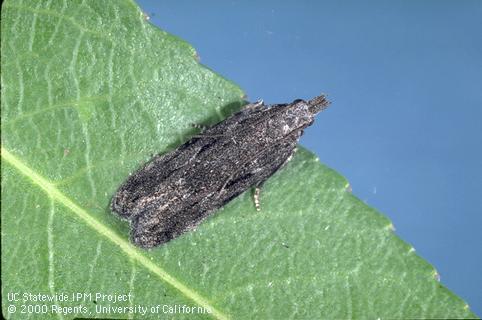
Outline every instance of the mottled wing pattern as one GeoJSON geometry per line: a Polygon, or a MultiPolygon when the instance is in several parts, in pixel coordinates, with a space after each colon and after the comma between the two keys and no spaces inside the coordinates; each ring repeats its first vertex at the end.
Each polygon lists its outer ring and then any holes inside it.
{"type": "Polygon", "coordinates": [[[235,197],[252,187],[260,185],[286,163],[291,158],[303,129],[313,123],[314,115],[328,105],[324,98],[318,97],[310,101],[297,100],[291,104],[283,104],[266,107],[260,102],[249,105],[239,112],[199,134],[175,150],[164,155],[154,157],[148,164],[130,176],[113,197],[111,207],[118,215],[131,222],[131,239],[137,245],[144,248],[151,248],[171,240],[183,233],[194,228],[209,215],[235,197]]]}

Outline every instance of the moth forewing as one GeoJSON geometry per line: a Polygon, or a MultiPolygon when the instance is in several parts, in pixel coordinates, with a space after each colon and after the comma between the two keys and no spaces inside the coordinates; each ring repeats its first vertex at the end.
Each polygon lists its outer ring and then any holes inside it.
{"type": "MultiPolygon", "coordinates": [[[[291,159],[304,128],[312,124],[316,114],[328,106],[327,99],[322,95],[308,101],[296,100],[290,104],[282,104],[266,106],[260,101],[248,105],[240,111],[200,133],[176,149],[164,155],[155,157],[125,181],[114,196],[111,203],[111,208],[118,216],[129,221],[131,226],[131,241],[142,248],[151,248],[167,242],[194,228],[211,214],[235,197],[253,187],[258,187],[291,159]]],[[[259,189],[256,193],[256,209],[260,208],[259,189]]]]}

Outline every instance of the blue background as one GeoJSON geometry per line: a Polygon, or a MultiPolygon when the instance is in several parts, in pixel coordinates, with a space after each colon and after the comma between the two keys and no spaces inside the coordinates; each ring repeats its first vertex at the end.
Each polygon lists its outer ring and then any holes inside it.
{"type": "Polygon", "coordinates": [[[256,1],[145,1],[137,1],[155,25],[186,40],[197,49],[202,63],[241,86],[252,101],[262,97],[267,104],[289,102],[297,98],[308,99],[322,92],[327,93],[332,103],[330,108],[318,116],[314,125],[305,132],[301,144],[315,152],[322,161],[342,174],[351,182],[354,194],[389,217],[393,222],[400,237],[414,246],[419,254],[435,266],[441,277],[441,282],[465,300],[476,314],[482,316],[482,190],[482,1],[476,1],[256,1]]]}

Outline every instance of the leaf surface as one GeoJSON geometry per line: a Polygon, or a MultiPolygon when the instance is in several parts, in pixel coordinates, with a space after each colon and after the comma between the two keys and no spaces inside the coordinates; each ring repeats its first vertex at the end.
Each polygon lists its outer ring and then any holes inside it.
{"type": "Polygon", "coordinates": [[[257,318],[457,318],[474,316],[466,304],[439,283],[434,269],[393,233],[390,221],[347,192],[348,184],[343,177],[320,163],[310,152],[301,149],[287,166],[265,183],[261,197],[262,211],[256,212],[249,191],[232,201],[192,232],[154,250],[146,251],[132,246],[128,239],[129,226],[115,217],[108,208],[111,197],[127,176],[157,153],[172,150],[197,131],[189,124],[217,122],[242,106],[243,93],[238,87],[198,63],[195,50],[183,41],[149,24],[137,5],[131,1],[24,1],[4,2],[1,19],[2,189],[2,312],[9,319],[52,318],[171,318],[170,307],[186,305],[195,308],[189,313],[175,312],[176,317],[252,319],[257,318]],[[68,296],[68,301],[49,302],[23,301],[24,293],[68,296]],[[21,314],[24,304],[48,305],[48,312],[21,314]],[[130,301],[109,301],[106,295],[131,293],[130,301]],[[96,307],[126,307],[120,314],[96,307]],[[19,293],[20,301],[8,301],[8,293],[19,293]],[[69,307],[82,305],[86,309],[55,309],[54,305],[69,307]],[[17,312],[9,314],[8,305],[16,306],[17,312]],[[198,306],[210,309],[212,314],[202,313],[198,306]]]}

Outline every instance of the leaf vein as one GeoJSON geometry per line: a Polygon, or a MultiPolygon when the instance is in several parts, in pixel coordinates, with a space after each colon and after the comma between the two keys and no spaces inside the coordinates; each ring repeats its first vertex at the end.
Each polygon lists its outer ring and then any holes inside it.
{"type": "Polygon", "coordinates": [[[79,23],[73,18],[62,14],[57,12],[46,9],[35,9],[33,8],[9,4],[3,7],[3,9],[9,8],[14,9],[26,11],[31,13],[35,15],[45,15],[58,18],[58,19],[62,19],[71,24],[77,28],[82,32],[88,33],[99,37],[108,40],[109,42],[113,42],[111,35],[106,35],[106,34],[89,29],[83,26],[79,23]]]}
{"type": "Polygon", "coordinates": [[[153,262],[130,243],[122,238],[111,229],[99,221],[78,205],[71,200],[68,196],[64,194],[51,183],[25,164],[19,159],[8,151],[5,147],[1,147],[1,157],[21,174],[28,178],[51,198],[73,212],[89,226],[103,236],[116,245],[129,257],[138,262],[138,263],[157,276],[163,281],[177,290],[190,300],[207,309],[211,310],[211,315],[218,319],[229,319],[227,315],[213,306],[207,299],[188,287],[161,267],[153,262]]]}

